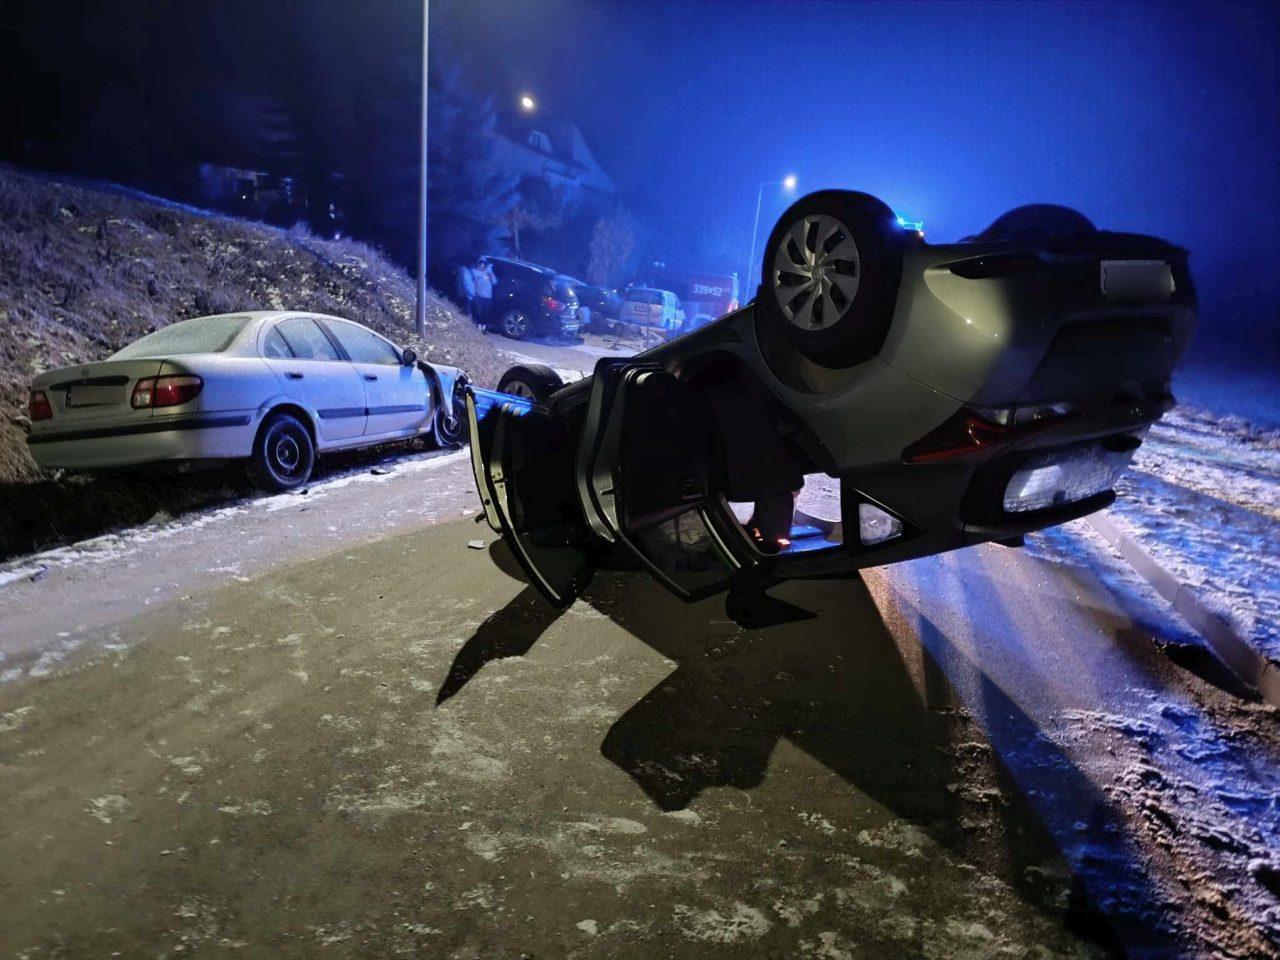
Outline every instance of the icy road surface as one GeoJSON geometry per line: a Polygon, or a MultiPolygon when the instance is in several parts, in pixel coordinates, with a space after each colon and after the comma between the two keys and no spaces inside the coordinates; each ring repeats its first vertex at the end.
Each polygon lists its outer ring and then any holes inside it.
{"type": "Polygon", "coordinates": [[[0,687],[0,953],[23,957],[178,956],[211,951],[262,957],[294,956],[851,957],[1133,956],[1280,957],[1280,728],[1275,711],[1240,698],[1173,614],[1081,523],[1031,539],[1025,551],[990,546],[868,572],[865,587],[849,582],[791,584],[781,592],[819,619],[751,633],[727,621],[718,599],[685,607],[640,575],[600,575],[583,600],[559,615],[504,571],[511,564],[477,523],[465,454],[409,456],[385,476],[357,470],[296,496],[253,500],[24,562],[42,569],[0,587],[4,683],[0,687]]]}

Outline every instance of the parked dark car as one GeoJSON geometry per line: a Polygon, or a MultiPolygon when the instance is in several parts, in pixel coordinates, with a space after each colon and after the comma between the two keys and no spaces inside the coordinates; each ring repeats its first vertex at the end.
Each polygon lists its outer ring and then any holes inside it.
{"type": "Polygon", "coordinates": [[[580,306],[589,309],[593,321],[618,319],[624,298],[617,291],[586,283],[575,278],[568,278],[577,295],[580,306]]]}
{"type": "Polygon", "coordinates": [[[520,340],[536,335],[549,336],[571,336],[577,334],[580,324],[578,313],[579,301],[571,281],[548,268],[512,258],[489,256],[497,281],[494,289],[493,322],[499,331],[509,338],[520,340]]]}

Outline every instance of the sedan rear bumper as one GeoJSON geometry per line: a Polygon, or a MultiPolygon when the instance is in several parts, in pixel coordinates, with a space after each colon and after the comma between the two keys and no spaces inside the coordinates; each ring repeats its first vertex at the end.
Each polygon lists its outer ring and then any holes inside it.
{"type": "Polygon", "coordinates": [[[135,466],[162,461],[241,458],[251,456],[256,425],[251,413],[231,413],[159,418],[136,423],[34,433],[26,439],[32,456],[40,467],[54,469],[96,469],[135,466]]]}

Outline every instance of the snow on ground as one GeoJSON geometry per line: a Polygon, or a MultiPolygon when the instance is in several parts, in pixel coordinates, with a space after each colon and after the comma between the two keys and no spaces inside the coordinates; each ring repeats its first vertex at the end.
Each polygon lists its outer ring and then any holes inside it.
{"type": "Polygon", "coordinates": [[[366,464],[327,474],[312,480],[301,492],[275,495],[262,494],[233,501],[227,505],[190,513],[175,519],[162,512],[158,514],[147,524],[31,555],[0,565],[0,590],[11,584],[28,579],[38,579],[52,569],[77,565],[113,562],[150,544],[177,536],[191,537],[203,528],[220,524],[251,509],[272,513],[296,508],[302,496],[312,503],[353,484],[375,482],[392,468],[399,475],[437,470],[468,457],[468,451],[464,449],[448,453],[431,451],[394,457],[394,463],[384,467],[366,464]]]}
{"type": "Polygon", "coordinates": [[[1233,623],[1241,636],[1273,660],[1280,662],[1280,430],[1260,427],[1235,417],[1220,417],[1203,410],[1180,407],[1153,428],[1117,489],[1118,499],[1110,511],[1111,518],[1165,569],[1190,588],[1209,607],[1233,623]]]}

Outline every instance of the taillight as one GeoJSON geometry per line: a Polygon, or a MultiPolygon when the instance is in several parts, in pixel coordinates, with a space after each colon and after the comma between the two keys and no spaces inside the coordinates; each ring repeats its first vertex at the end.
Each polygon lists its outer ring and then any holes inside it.
{"type": "Polygon", "coordinates": [[[564,304],[560,301],[551,297],[545,297],[542,302],[548,309],[554,312],[557,312],[563,308],[564,304]]]}
{"type": "Polygon", "coordinates": [[[1051,428],[1059,421],[1075,414],[1075,404],[1064,403],[1034,404],[1016,407],[996,408],[991,407],[963,409],[925,437],[908,447],[903,453],[903,460],[910,463],[927,462],[975,453],[1051,428]]]}
{"type": "Polygon", "coordinates": [[[42,391],[31,391],[29,398],[28,413],[31,421],[36,421],[50,419],[53,415],[51,404],[46,394],[42,391]]]}
{"type": "Polygon", "coordinates": [[[201,391],[203,383],[200,377],[189,375],[177,375],[141,379],[136,383],[131,396],[131,406],[136,409],[167,407],[184,404],[195,398],[201,391]]]}
{"type": "Polygon", "coordinates": [[[903,451],[903,460],[909,463],[923,463],[975,453],[1003,443],[1008,439],[1009,428],[986,420],[966,410],[962,410],[935,430],[903,451]]]}

